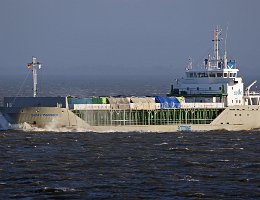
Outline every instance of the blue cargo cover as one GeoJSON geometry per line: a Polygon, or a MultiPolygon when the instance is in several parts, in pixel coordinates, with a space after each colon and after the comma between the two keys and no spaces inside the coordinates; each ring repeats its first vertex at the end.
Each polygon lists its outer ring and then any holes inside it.
{"type": "Polygon", "coordinates": [[[179,108],[180,108],[180,104],[179,100],[175,97],[168,97],[156,96],[155,99],[156,103],[160,103],[160,108],[163,109],[179,108]]]}

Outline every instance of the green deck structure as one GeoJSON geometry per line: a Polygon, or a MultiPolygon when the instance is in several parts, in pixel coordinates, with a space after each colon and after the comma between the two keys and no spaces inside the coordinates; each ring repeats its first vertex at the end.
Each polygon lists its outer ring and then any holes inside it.
{"type": "Polygon", "coordinates": [[[225,109],[165,109],[161,110],[73,110],[74,113],[85,121],[90,125],[97,126],[105,126],[112,125],[110,126],[127,125],[159,125],[182,124],[209,124],[225,109]]]}

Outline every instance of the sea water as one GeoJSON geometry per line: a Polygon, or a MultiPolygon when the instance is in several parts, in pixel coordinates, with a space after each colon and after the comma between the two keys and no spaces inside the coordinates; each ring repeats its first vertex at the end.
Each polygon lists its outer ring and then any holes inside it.
{"type": "Polygon", "coordinates": [[[230,132],[209,132],[145,133],[136,132],[124,133],[64,132],[46,132],[2,131],[0,135],[0,198],[32,199],[36,198],[45,199],[132,199],[236,199],[258,199],[260,192],[260,131],[230,132]]]}

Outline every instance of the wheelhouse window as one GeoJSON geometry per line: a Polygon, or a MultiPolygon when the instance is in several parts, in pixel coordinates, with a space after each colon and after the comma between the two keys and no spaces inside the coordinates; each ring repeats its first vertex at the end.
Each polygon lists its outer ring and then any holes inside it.
{"type": "Polygon", "coordinates": [[[228,75],[227,73],[224,73],[224,76],[225,78],[229,76],[228,75]]]}
{"type": "Polygon", "coordinates": [[[198,77],[202,78],[203,77],[208,77],[208,73],[207,73],[201,72],[203,73],[198,73],[198,77]]]}
{"type": "Polygon", "coordinates": [[[216,77],[216,74],[215,73],[211,73],[210,72],[209,77],[216,77]]]}
{"type": "Polygon", "coordinates": [[[230,75],[229,77],[233,78],[231,77],[236,77],[237,75],[237,73],[230,73],[230,75]]]}
{"type": "Polygon", "coordinates": [[[194,73],[187,73],[187,77],[189,78],[193,78],[194,77],[194,73]]]}
{"type": "Polygon", "coordinates": [[[223,74],[221,73],[217,73],[217,77],[223,77],[223,74]]]}

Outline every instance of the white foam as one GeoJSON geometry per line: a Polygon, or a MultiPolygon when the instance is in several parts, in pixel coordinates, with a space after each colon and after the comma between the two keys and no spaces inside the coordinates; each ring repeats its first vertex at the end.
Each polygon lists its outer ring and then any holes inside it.
{"type": "MultiPolygon", "coordinates": [[[[124,130],[117,130],[112,127],[106,130],[100,130],[90,126],[82,127],[61,127],[61,124],[58,122],[52,121],[43,128],[40,128],[34,125],[30,124],[26,122],[19,124],[15,124],[9,125],[9,129],[20,130],[27,132],[85,132],[104,133],[115,133],[130,132],[130,131],[126,129],[124,130]]],[[[134,131],[132,132],[143,133],[147,133],[150,131],[134,131]]],[[[157,145],[166,145],[169,143],[164,142],[160,144],[154,144],[157,145]]]]}
{"type": "Polygon", "coordinates": [[[191,176],[188,175],[183,178],[179,180],[183,181],[194,182],[198,182],[201,180],[195,179],[191,176]]]}
{"type": "Polygon", "coordinates": [[[163,142],[163,143],[158,144],[154,144],[157,146],[168,145],[168,143],[167,142],[163,142]]]}
{"type": "Polygon", "coordinates": [[[21,130],[27,132],[88,132],[92,131],[87,128],[77,128],[59,127],[51,125],[49,125],[43,128],[40,128],[29,124],[25,122],[21,124],[12,125],[12,128],[15,129],[21,130]]]}

